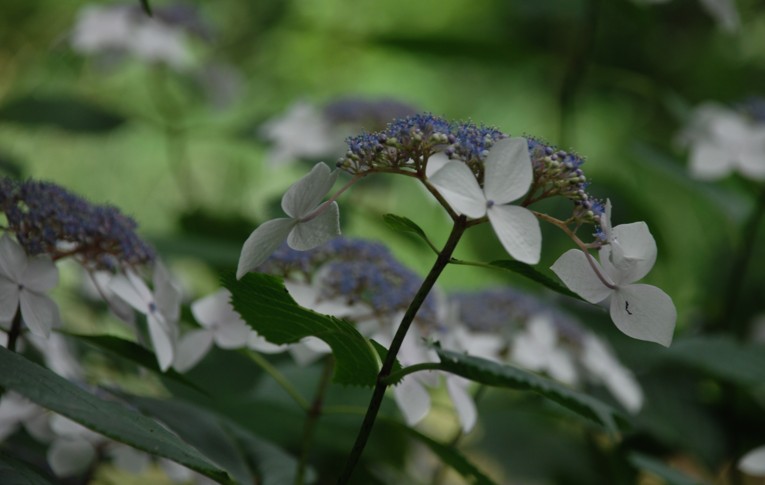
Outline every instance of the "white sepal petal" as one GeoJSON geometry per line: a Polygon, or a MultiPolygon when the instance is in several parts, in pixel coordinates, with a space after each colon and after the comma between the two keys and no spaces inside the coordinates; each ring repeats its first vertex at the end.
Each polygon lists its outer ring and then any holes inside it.
{"type": "Polygon", "coordinates": [[[270,256],[286,239],[290,232],[297,223],[294,219],[280,218],[265,222],[253,231],[243,245],[238,264],[237,273],[237,279],[241,279],[246,273],[256,268],[266,261],[270,256]]]}
{"type": "Polygon", "coordinates": [[[251,349],[262,353],[271,354],[281,353],[289,349],[287,345],[278,345],[270,342],[256,332],[255,331],[251,331],[248,337],[247,347],[251,349]]]}
{"type": "Polygon", "coordinates": [[[750,451],[742,457],[738,464],[738,469],[746,474],[756,476],[765,476],[765,446],[761,446],[750,451]]]}
{"type": "Polygon", "coordinates": [[[111,458],[113,465],[122,470],[134,475],[142,474],[147,469],[150,464],[150,456],[146,453],[126,445],[118,444],[110,448],[108,453],[111,458]]]}
{"type": "Polygon", "coordinates": [[[201,325],[206,328],[212,328],[221,322],[227,321],[231,319],[235,319],[239,316],[231,309],[230,300],[230,292],[224,288],[197,300],[192,303],[190,307],[195,320],[201,325]]]}
{"type": "Polygon", "coordinates": [[[27,288],[38,293],[47,292],[54,288],[58,283],[59,277],[58,270],[54,262],[47,256],[38,256],[29,259],[26,267],[22,276],[23,285],[27,288]]]}
{"type": "Polygon", "coordinates": [[[731,157],[724,146],[718,145],[716,141],[702,141],[692,147],[690,155],[690,171],[693,177],[702,180],[714,180],[722,178],[730,172],[732,167],[732,162],[731,157]]]}
{"type": "Polygon", "coordinates": [[[289,187],[282,199],[282,208],[286,214],[293,218],[299,219],[305,216],[317,206],[334,184],[338,175],[338,171],[332,171],[324,162],[315,165],[309,173],[289,187]]]}
{"type": "Polygon", "coordinates": [[[484,187],[485,198],[492,201],[496,204],[506,204],[520,198],[528,191],[533,179],[533,172],[527,140],[519,137],[502,139],[496,142],[490,150],[485,162],[484,187]]]}
{"type": "Polygon", "coordinates": [[[181,337],[177,346],[175,358],[173,362],[173,368],[179,372],[184,373],[195,366],[208,353],[212,346],[213,338],[212,331],[205,329],[198,329],[190,332],[181,337]]]}
{"type": "MultiPolygon", "coordinates": [[[[603,283],[597,276],[587,260],[587,256],[580,250],[576,249],[570,249],[558,258],[555,263],[551,266],[551,270],[558,276],[569,289],[591,303],[598,303],[604,300],[611,294],[612,290],[603,284],[603,283]]],[[[602,273],[602,269],[598,263],[594,262],[599,271],[602,273]]]]}
{"type": "Polygon", "coordinates": [[[56,304],[52,299],[45,295],[39,294],[26,289],[22,289],[19,296],[22,317],[26,325],[34,335],[46,338],[49,336],[51,328],[60,324],[60,319],[59,310],[56,304]]]}
{"type": "Polygon", "coordinates": [[[664,292],[655,286],[640,284],[622,286],[615,290],[610,303],[610,315],[617,328],[630,337],[658,343],[668,347],[672,340],[677,315],[675,307],[670,297],[664,292]]]}
{"type": "Polygon", "coordinates": [[[47,461],[54,473],[58,477],[68,477],[80,474],[86,470],[94,460],[96,453],[92,444],[87,441],[80,439],[71,440],[63,438],[54,441],[47,453],[47,461]]]}
{"type": "Polygon", "coordinates": [[[538,220],[529,210],[519,206],[501,205],[495,205],[488,210],[488,218],[496,234],[506,251],[516,260],[529,264],[535,264],[539,262],[541,251],[541,232],[538,220]]]}
{"type": "Polygon", "coordinates": [[[612,229],[612,243],[601,248],[600,260],[607,272],[615,277],[618,275],[616,284],[626,284],[633,283],[641,279],[650,272],[655,263],[657,255],[657,247],[654,239],[646,223],[641,221],[635,223],[619,225],[612,229]],[[609,261],[617,271],[612,273],[608,267],[609,261]]]}
{"type": "Polygon", "coordinates": [[[472,218],[480,218],[486,214],[486,199],[472,171],[463,161],[452,160],[434,174],[429,180],[430,184],[434,186],[455,211],[472,218]]]}
{"type": "Polygon", "coordinates": [[[249,335],[251,330],[249,326],[242,321],[233,320],[222,324],[215,329],[214,334],[214,339],[217,346],[224,349],[232,349],[241,348],[247,346],[249,335]]]}
{"type": "Polygon", "coordinates": [[[180,307],[182,298],[180,286],[172,280],[170,274],[164,265],[158,261],[155,265],[153,275],[153,279],[154,291],[153,296],[156,306],[168,322],[177,322],[180,317],[180,307]]]}
{"type": "Polygon", "coordinates": [[[147,324],[152,344],[161,370],[165,371],[170,367],[174,360],[175,356],[175,346],[174,337],[167,327],[166,323],[161,320],[161,317],[150,312],[147,316],[147,324]]]}
{"type": "MultiPolygon", "coordinates": [[[[148,301],[145,297],[136,287],[133,279],[129,279],[122,275],[116,275],[109,283],[108,287],[117,297],[125,302],[138,311],[144,314],[148,312],[148,305],[151,300],[151,294],[148,295],[148,301]]],[[[145,284],[139,279],[141,285],[145,287],[145,284]]]]}
{"type": "Polygon", "coordinates": [[[448,376],[446,380],[447,391],[454,405],[463,432],[467,433],[471,431],[475,425],[477,420],[477,412],[474,400],[468,391],[470,381],[456,376],[448,376]]]}
{"type": "Polygon", "coordinates": [[[20,291],[18,283],[9,280],[2,276],[0,276],[0,322],[11,322],[15,315],[19,305],[19,301],[20,291]]]}
{"type": "Polygon", "coordinates": [[[0,276],[4,276],[9,279],[16,282],[22,281],[22,276],[27,264],[27,256],[23,248],[6,233],[0,239],[0,276]]]}
{"type": "Polygon", "coordinates": [[[416,424],[424,418],[428,413],[430,409],[430,398],[429,394],[423,385],[415,378],[411,376],[405,376],[394,388],[394,397],[398,406],[405,418],[407,425],[412,426],[416,424]]]}
{"type": "Polygon", "coordinates": [[[319,215],[309,221],[297,223],[287,237],[287,243],[293,249],[301,251],[309,250],[319,246],[340,235],[339,216],[339,209],[337,203],[333,202],[319,215]]]}

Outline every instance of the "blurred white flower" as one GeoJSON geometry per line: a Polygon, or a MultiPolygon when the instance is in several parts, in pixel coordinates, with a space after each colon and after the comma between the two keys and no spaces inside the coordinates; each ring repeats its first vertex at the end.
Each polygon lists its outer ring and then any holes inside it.
{"type": "Polygon", "coordinates": [[[320,207],[321,201],[334,184],[338,175],[337,171],[332,171],[325,163],[319,163],[305,176],[289,187],[282,199],[282,208],[289,217],[275,219],[265,222],[255,229],[245,242],[242,249],[237,270],[237,279],[241,277],[264,262],[286,239],[289,246],[297,250],[307,250],[321,245],[340,234],[338,205],[334,201],[326,207],[320,207]]]}
{"type": "Polygon", "coordinates": [[[40,337],[47,338],[52,327],[60,324],[59,310],[55,302],[45,294],[54,288],[58,282],[58,269],[49,256],[28,257],[23,248],[6,233],[0,239],[0,322],[7,323],[12,321],[19,309],[23,321],[32,333],[40,337]]]}
{"type": "Polygon", "coordinates": [[[543,314],[539,314],[532,317],[526,325],[526,329],[514,338],[511,349],[511,359],[518,364],[531,370],[545,372],[555,379],[570,385],[576,384],[577,374],[573,358],[569,351],[559,345],[557,330],[549,317],[543,314]]]}
{"type": "Polygon", "coordinates": [[[754,180],[765,180],[765,124],[758,124],[745,115],[724,106],[714,103],[704,103],[695,110],[687,126],[679,136],[679,142],[690,149],[690,172],[696,178],[707,180],[719,179],[734,171],[754,180]]]}
{"type": "Polygon", "coordinates": [[[750,451],[742,457],[738,464],[738,469],[746,474],[754,476],[765,476],[765,446],[761,446],[750,451]]]}
{"type": "Polygon", "coordinates": [[[52,414],[50,418],[50,427],[56,435],[47,452],[47,462],[57,477],[68,477],[80,474],[87,470],[92,463],[96,456],[96,447],[101,443],[106,442],[106,438],[61,415],[52,414]]]}
{"type": "Polygon", "coordinates": [[[333,132],[333,126],[314,105],[304,101],[298,101],[289,107],[283,115],[267,122],[261,129],[262,136],[272,143],[272,148],[267,158],[270,163],[275,165],[293,161],[302,158],[314,160],[327,157],[335,157],[342,153],[343,137],[333,132]]]}
{"type": "Polygon", "coordinates": [[[582,364],[596,380],[600,381],[621,404],[631,413],[637,413],[642,407],[644,399],[642,390],[630,370],[623,366],[615,357],[607,345],[598,338],[592,335],[588,335],[584,338],[582,353],[582,364]]]}
{"type": "Polygon", "coordinates": [[[430,177],[429,181],[441,194],[455,211],[474,219],[478,219],[487,216],[496,234],[506,251],[514,258],[524,263],[535,264],[539,262],[541,247],[541,235],[538,219],[526,208],[508,204],[524,195],[529,189],[533,178],[532,167],[527,141],[523,138],[506,138],[496,142],[489,152],[484,163],[484,183],[483,188],[479,185],[473,172],[462,160],[451,160],[430,177]]]}

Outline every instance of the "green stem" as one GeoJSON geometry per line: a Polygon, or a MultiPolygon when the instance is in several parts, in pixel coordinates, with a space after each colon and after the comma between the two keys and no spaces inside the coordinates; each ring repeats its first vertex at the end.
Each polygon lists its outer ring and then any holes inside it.
{"type": "Polygon", "coordinates": [[[310,408],[308,402],[279,370],[274,367],[269,361],[260,354],[254,351],[247,351],[246,354],[259,366],[274,379],[275,382],[280,385],[285,392],[287,392],[300,408],[307,412],[308,412],[310,408]]]}
{"type": "Polygon", "coordinates": [[[325,396],[330,383],[334,364],[334,360],[330,355],[326,360],[313,402],[307,412],[307,417],[304,425],[301,454],[294,481],[295,485],[303,485],[304,481],[308,458],[311,447],[316,426],[321,415],[325,396]]]}
{"type": "Polygon", "coordinates": [[[6,346],[8,350],[15,352],[18,339],[20,337],[22,328],[22,321],[20,307],[16,312],[10,328],[7,334],[7,344],[6,346]]]}
{"type": "Polygon", "coordinates": [[[459,216],[455,222],[449,237],[431,269],[408,308],[395,334],[380,371],[377,380],[367,411],[343,472],[338,481],[340,485],[347,484],[362,454],[372,430],[386,390],[388,385],[385,380],[390,374],[401,346],[408,330],[419,309],[445,267],[447,266],[456,247],[467,226],[466,216],[459,216]]]}
{"type": "Polygon", "coordinates": [[[426,370],[430,371],[435,370],[443,370],[442,363],[426,362],[406,367],[399,371],[393,372],[382,380],[388,385],[393,385],[407,375],[412,373],[426,370]]]}

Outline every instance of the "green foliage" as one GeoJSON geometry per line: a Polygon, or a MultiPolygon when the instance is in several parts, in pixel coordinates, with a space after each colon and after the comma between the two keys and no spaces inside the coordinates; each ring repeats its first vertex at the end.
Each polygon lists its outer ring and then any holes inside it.
{"type": "Polygon", "coordinates": [[[435,347],[441,362],[440,368],[446,371],[485,385],[527,391],[533,391],[594,422],[604,427],[614,435],[619,431],[616,423],[617,411],[610,406],[594,398],[571,389],[555,381],[510,365],[505,365],[484,359],[435,347]]]}
{"type": "Polygon", "coordinates": [[[500,260],[489,263],[492,266],[513,272],[532,280],[558,293],[581,300],[579,296],[564,286],[554,280],[550,277],[536,269],[532,266],[521,262],[510,260],[500,260]]]}
{"type": "Polygon", "coordinates": [[[411,220],[405,217],[393,214],[384,214],[383,218],[386,224],[392,229],[401,232],[414,234],[421,239],[432,248],[437,251],[424,231],[415,223],[411,220]]]}
{"type": "Polygon", "coordinates": [[[725,336],[697,336],[677,341],[669,350],[668,357],[673,360],[709,373],[722,380],[745,386],[755,386],[765,382],[765,347],[761,344],[743,344],[725,336]]]}
{"type": "Polygon", "coordinates": [[[85,100],[68,97],[59,97],[49,96],[33,97],[29,96],[13,100],[0,107],[0,122],[6,122],[30,125],[50,126],[76,133],[102,133],[111,131],[121,126],[126,121],[123,117],[111,111],[104,107],[85,100]]]}
{"type": "Polygon", "coordinates": [[[52,485],[54,482],[43,476],[30,465],[22,461],[12,457],[4,453],[0,453],[0,482],[4,485],[52,485]]]}
{"type": "Polygon", "coordinates": [[[17,392],[36,404],[62,415],[98,433],[141,450],[172,460],[222,483],[229,482],[227,474],[212,463],[195,449],[185,443],[154,421],[119,404],[101,399],[85,391],[47,369],[40,366],[13,352],[0,347],[0,386],[17,392]]]}
{"type": "Polygon", "coordinates": [[[659,460],[640,453],[631,453],[628,458],[631,464],[636,467],[660,478],[668,485],[705,485],[706,482],[695,479],[676,469],[668,466],[659,460]]]}
{"type": "Polygon", "coordinates": [[[373,386],[380,366],[378,353],[365,337],[361,335],[352,324],[334,317],[323,315],[301,307],[291,298],[281,280],[273,276],[250,272],[238,281],[232,273],[224,278],[224,286],[232,293],[232,303],[235,309],[250,326],[269,341],[276,344],[294,343],[308,336],[314,336],[324,340],[332,349],[336,362],[333,381],[340,384],[367,386],[373,386]]]}

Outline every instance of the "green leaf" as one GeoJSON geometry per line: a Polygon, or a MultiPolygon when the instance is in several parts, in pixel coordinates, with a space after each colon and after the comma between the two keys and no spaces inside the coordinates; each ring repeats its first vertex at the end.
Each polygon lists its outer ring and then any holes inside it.
{"type": "Polygon", "coordinates": [[[461,453],[455,447],[438,442],[414,429],[395,422],[396,426],[425,445],[447,465],[460,474],[468,483],[476,485],[495,485],[496,482],[493,481],[474,465],[461,453]]]}
{"type": "Polygon", "coordinates": [[[368,340],[361,335],[352,324],[334,317],[323,315],[301,307],[290,296],[281,280],[273,276],[257,273],[249,273],[238,281],[232,273],[224,277],[224,286],[232,293],[232,303],[235,309],[249,325],[270,342],[277,344],[288,344],[295,343],[305,337],[314,336],[324,341],[331,347],[336,360],[333,381],[340,384],[370,386],[375,384],[380,365],[378,354],[368,340]]]}
{"type": "Polygon", "coordinates": [[[0,107],[0,122],[9,122],[36,126],[40,125],[51,126],[72,132],[85,133],[105,133],[113,130],[122,125],[125,121],[123,117],[102,107],[85,100],[67,97],[43,96],[28,96],[13,100],[0,107]]]}
{"type": "Polygon", "coordinates": [[[31,465],[27,463],[12,457],[4,453],[0,453],[0,482],[4,485],[51,485],[54,483],[42,474],[31,465]]]}
{"type": "Polygon", "coordinates": [[[438,354],[441,361],[441,368],[446,371],[489,386],[531,391],[535,392],[592,421],[603,426],[612,434],[616,434],[618,429],[614,418],[619,415],[614,408],[598,400],[587,395],[573,390],[555,381],[521,369],[513,366],[500,364],[492,361],[456,352],[445,350],[435,346],[434,349],[438,354]]]}
{"type": "Polygon", "coordinates": [[[147,349],[135,343],[115,336],[103,335],[87,335],[64,332],[61,332],[65,335],[107,351],[120,357],[130,361],[161,376],[175,381],[203,393],[205,392],[181,374],[171,368],[164,372],[160,369],[155,355],[147,349]]]}
{"type": "Polygon", "coordinates": [[[405,217],[389,213],[382,216],[386,224],[392,229],[401,232],[413,233],[419,237],[431,247],[435,249],[424,231],[413,221],[405,217]]]}
{"type": "MultiPolygon", "coordinates": [[[[252,434],[237,427],[234,431],[242,446],[253,459],[261,481],[257,482],[262,485],[278,485],[294,483],[298,464],[296,459],[275,445],[252,434]]],[[[306,471],[305,483],[313,483],[316,478],[316,472],[309,467],[306,471]]]]}
{"type": "Polygon", "coordinates": [[[41,406],[64,416],[100,434],[147,452],[174,461],[222,483],[229,483],[227,473],[209,462],[204,456],[153,420],[114,402],[104,400],[90,394],[49,370],[36,364],[17,354],[0,347],[0,386],[15,391],[41,406]]]}
{"type": "MultiPolygon", "coordinates": [[[[388,350],[382,345],[374,340],[370,339],[369,341],[380,358],[380,362],[383,362],[386,358],[388,354],[388,350]]],[[[396,360],[394,363],[391,374],[395,374],[403,369],[400,361],[396,360]]],[[[400,379],[393,381],[394,385],[401,381],[400,379]]]]}
{"type": "Polygon", "coordinates": [[[499,260],[488,263],[492,266],[511,271],[541,284],[554,291],[567,296],[581,300],[582,298],[561,284],[557,282],[552,278],[537,270],[533,266],[516,261],[508,260],[499,260]]]}
{"type": "Polygon", "coordinates": [[[140,0],[140,3],[144,13],[150,17],[153,16],[152,10],[148,0],[140,0]]]}
{"type": "Polygon", "coordinates": [[[669,467],[664,463],[652,457],[638,453],[631,453],[628,457],[629,462],[637,468],[648,472],[660,478],[668,485],[702,485],[708,483],[689,476],[676,469],[669,467]]]}
{"type": "Polygon", "coordinates": [[[700,336],[685,339],[678,341],[672,345],[666,355],[671,359],[712,374],[721,379],[745,386],[754,386],[765,382],[765,347],[761,344],[744,344],[723,336],[700,336]]]}

